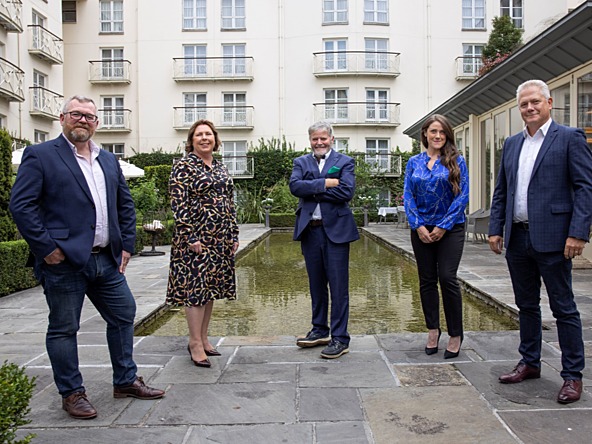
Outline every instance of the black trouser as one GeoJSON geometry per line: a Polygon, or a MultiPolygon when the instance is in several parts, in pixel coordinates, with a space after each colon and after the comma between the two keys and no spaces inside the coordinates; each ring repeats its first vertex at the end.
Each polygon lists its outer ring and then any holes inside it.
{"type": "MultiPolygon", "coordinates": [[[[416,259],[420,284],[420,295],[427,328],[436,329],[440,327],[439,316],[439,304],[438,281],[441,288],[444,312],[449,336],[460,336],[463,332],[462,307],[462,296],[460,286],[457,277],[457,273],[463,250],[465,237],[464,225],[458,223],[438,241],[431,243],[423,243],[415,230],[411,230],[411,241],[416,259]]],[[[433,226],[426,226],[427,230],[432,230],[433,226]]]]}

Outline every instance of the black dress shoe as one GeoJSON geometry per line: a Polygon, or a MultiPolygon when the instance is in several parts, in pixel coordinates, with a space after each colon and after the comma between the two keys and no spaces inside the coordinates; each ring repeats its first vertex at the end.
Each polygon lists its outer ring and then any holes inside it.
{"type": "MultiPolygon", "coordinates": [[[[190,358],[194,365],[199,367],[210,368],[211,366],[211,362],[206,358],[205,360],[197,361],[193,359],[191,352],[190,346],[188,344],[187,349],[190,355],[190,358]]],[[[207,351],[206,354],[207,356],[207,351]]]]}
{"type": "Polygon", "coordinates": [[[532,367],[524,363],[520,362],[510,373],[504,374],[499,377],[499,383],[518,383],[523,381],[527,379],[535,379],[540,378],[541,371],[540,368],[532,367]]]}
{"type": "Polygon", "coordinates": [[[462,333],[460,336],[460,342],[458,351],[454,352],[452,352],[447,349],[445,351],[444,355],[444,359],[450,359],[458,357],[459,355],[463,340],[464,340],[464,336],[462,333]]]}
{"type": "Polygon", "coordinates": [[[556,401],[562,404],[567,404],[575,402],[579,400],[581,396],[583,385],[581,380],[565,380],[563,385],[559,393],[556,401]]]}
{"type": "Polygon", "coordinates": [[[311,331],[303,338],[298,338],[295,344],[299,347],[312,347],[320,345],[326,345],[330,343],[331,339],[330,337],[311,331]]]}
{"type": "Polygon", "coordinates": [[[150,400],[162,398],[165,394],[163,390],[151,388],[144,383],[143,379],[140,375],[133,383],[127,386],[119,387],[115,387],[113,392],[114,398],[120,398],[131,397],[144,400],[150,400]]]}
{"type": "Polygon", "coordinates": [[[438,328],[438,336],[437,343],[436,347],[425,347],[425,351],[426,355],[432,355],[437,353],[438,351],[438,344],[440,339],[441,333],[442,333],[440,328],[438,328]]]}
{"type": "Polygon", "coordinates": [[[204,350],[206,355],[209,356],[221,356],[221,353],[216,349],[214,348],[210,350],[204,350]]]}

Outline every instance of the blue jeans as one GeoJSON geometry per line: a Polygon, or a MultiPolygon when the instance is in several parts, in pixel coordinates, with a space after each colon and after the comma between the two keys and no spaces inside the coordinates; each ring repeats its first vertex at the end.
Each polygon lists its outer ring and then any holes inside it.
{"type": "Polygon", "coordinates": [[[556,321],[559,343],[562,353],[562,368],[561,375],[563,379],[582,379],[582,373],[585,363],[581,320],[574,298],[571,281],[572,261],[564,259],[563,252],[540,253],[533,249],[528,230],[514,226],[508,246],[506,257],[511,277],[516,303],[519,309],[520,335],[519,351],[522,356],[522,362],[532,367],[540,368],[542,340],[542,322],[540,306],[541,277],[545,284],[551,310],[556,321]]]}
{"type": "Polygon", "coordinates": [[[62,397],[67,397],[73,393],[85,391],[79,367],[77,344],[77,335],[80,325],[81,311],[86,294],[107,324],[107,339],[113,371],[113,384],[118,387],[132,384],[136,378],[137,367],[132,357],[133,347],[134,320],[136,308],[135,301],[124,276],[119,270],[109,251],[96,254],[92,254],[86,266],[77,272],[67,260],[57,265],[43,264],[36,269],[36,273],[43,286],[49,310],[49,322],[46,338],[46,345],[56,385],[62,397]]]}

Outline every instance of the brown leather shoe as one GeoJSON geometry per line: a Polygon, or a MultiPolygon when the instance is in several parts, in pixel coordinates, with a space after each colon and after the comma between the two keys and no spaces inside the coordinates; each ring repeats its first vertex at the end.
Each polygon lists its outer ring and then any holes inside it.
{"type": "Polygon", "coordinates": [[[518,383],[523,381],[527,379],[535,379],[540,378],[540,374],[541,372],[540,368],[531,367],[521,362],[509,373],[504,374],[499,377],[499,383],[518,383]]]}
{"type": "Polygon", "coordinates": [[[556,401],[562,404],[567,404],[575,402],[579,400],[581,396],[583,385],[581,380],[565,380],[563,385],[559,393],[556,401]]]}
{"type": "Polygon", "coordinates": [[[114,387],[113,394],[114,398],[118,398],[133,397],[138,399],[147,400],[158,399],[163,397],[165,393],[163,390],[155,389],[147,386],[144,382],[142,377],[140,375],[133,384],[127,386],[119,387],[114,387]]]}
{"type": "Polygon", "coordinates": [[[62,407],[72,418],[79,419],[92,419],[97,416],[97,412],[90,402],[88,400],[85,393],[81,392],[77,392],[67,397],[62,399],[62,407]]]}

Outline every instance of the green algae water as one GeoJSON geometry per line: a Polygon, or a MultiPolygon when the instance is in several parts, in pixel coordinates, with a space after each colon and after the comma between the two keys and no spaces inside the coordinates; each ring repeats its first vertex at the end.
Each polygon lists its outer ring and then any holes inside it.
{"type": "MultiPolygon", "coordinates": [[[[237,301],[216,301],[209,329],[211,336],[273,336],[277,335],[300,336],[310,330],[311,309],[307,275],[299,242],[292,241],[292,233],[273,233],[237,262],[237,301]]],[[[419,286],[416,265],[362,234],[361,239],[351,244],[350,261],[350,309],[349,334],[377,334],[407,332],[425,332],[426,328],[419,298],[419,286]]],[[[475,298],[464,295],[464,327],[466,331],[490,331],[516,329],[517,323],[475,298]]],[[[138,334],[145,335],[174,336],[187,336],[188,332],[183,309],[170,312],[138,334]]],[[[442,314],[441,324],[444,331],[446,325],[442,314]]]]}

